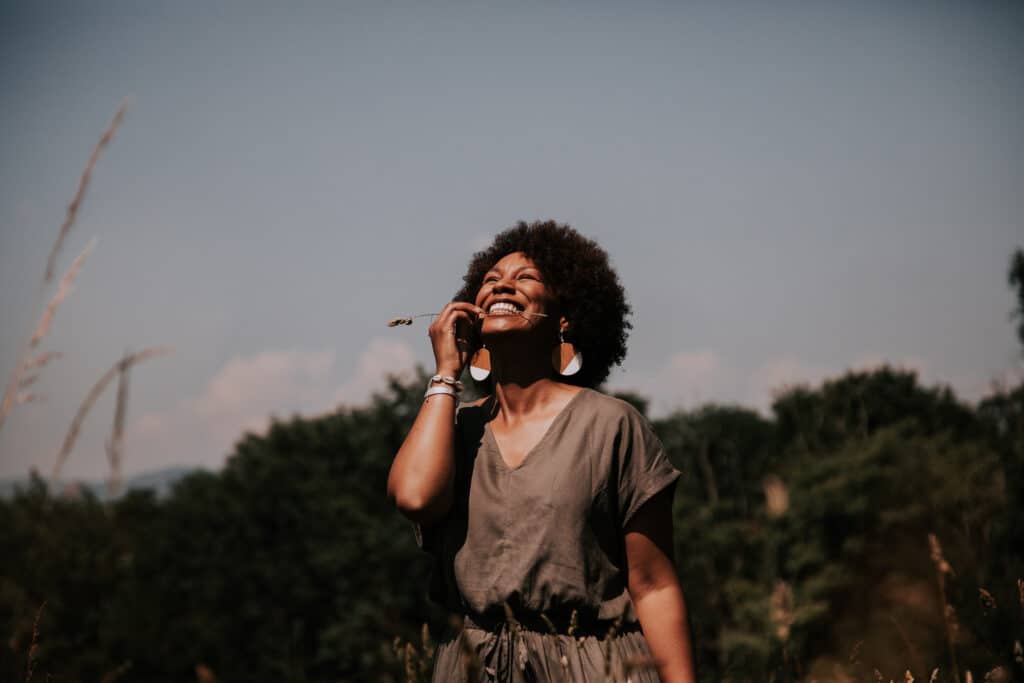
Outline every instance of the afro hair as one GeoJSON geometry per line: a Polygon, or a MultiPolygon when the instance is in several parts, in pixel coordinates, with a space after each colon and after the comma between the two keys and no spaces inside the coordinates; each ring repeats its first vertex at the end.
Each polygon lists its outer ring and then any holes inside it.
{"type": "Polygon", "coordinates": [[[464,278],[464,284],[454,297],[456,301],[473,302],[487,272],[502,258],[510,253],[521,252],[534,262],[553,291],[562,314],[570,322],[565,338],[584,354],[583,369],[577,374],[563,378],[568,383],[595,388],[606,379],[613,365],[620,364],[626,354],[626,342],[632,325],[627,319],[631,312],[625,293],[605,251],[594,241],[585,237],[569,226],[551,221],[527,223],[520,221],[514,226],[498,234],[488,248],[473,255],[464,278]]]}

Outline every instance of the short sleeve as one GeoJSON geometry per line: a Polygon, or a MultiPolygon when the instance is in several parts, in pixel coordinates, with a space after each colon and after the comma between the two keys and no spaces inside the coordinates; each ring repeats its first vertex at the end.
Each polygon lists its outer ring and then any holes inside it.
{"type": "Polygon", "coordinates": [[[663,446],[646,419],[630,406],[622,422],[618,442],[618,509],[622,527],[626,526],[638,510],[653,496],[676,482],[681,474],[668,459],[663,446]]]}

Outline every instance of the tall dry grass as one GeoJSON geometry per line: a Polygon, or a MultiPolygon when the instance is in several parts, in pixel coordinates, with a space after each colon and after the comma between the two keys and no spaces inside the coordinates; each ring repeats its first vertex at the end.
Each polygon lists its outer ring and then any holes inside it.
{"type": "Polygon", "coordinates": [[[40,620],[47,602],[43,601],[37,610],[33,624],[31,639],[26,664],[26,682],[30,683],[34,675],[35,668],[37,661],[36,657],[38,649],[40,631],[39,626],[40,620]]]}
{"type": "Polygon", "coordinates": [[[112,474],[112,478],[119,476],[120,458],[120,444],[122,440],[127,398],[127,373],[132,366],[153,357],[169,354],[171,350],[167,348],[148,348],[141,351],[126,354],[101,376],[85,397],[74,417],[57,456],[51,475],[51,481],[56,482],[61,470],[72,450],[86,418],[95,403],[116,375],[121,377],[121,387],[118,393],[118,400],[112,434],[108,442],[108,455],[111,459],[111,463],[117,470],[112,474]],[[112,445],[117,444],[117,451],[112,453],[112,445]]]}
{"type": "Polygon", "coordinates": [[[9,381],[0,406],[0,427],[1,429],[9,412],[15,405],[39,401],[42,397],[27,390],[39,379],[40,372],[49,362],[63,356],[58,352],[38,352],[39,346],[50,330],[54,318],[58,309],[73,289],[74,283],[82,267],[95,245],[97,240],[93,239],[72,263],[60,282],[56,291],[47,304],[27,341],[9,381]]]}
{"type": "MultiPolygon", "coordinates": [[[[22,403],[37,402],[41,397],[23,391],[35,382],[42,368],[62,354],[52,352],[37,354],[38,347],[49,331],[53,319],[60,305],[71,292],[73,283],[85,260],[95,244],[94,239],[74,261],[62,279],[54,296],[50,299],[18,357],[16,366],[10,377],[0,405],[0,429],[4,425],[7,415],[14,406],[22,403]]],[[[112,141],[124,118],[130,101],[126,98],[121,104],[92,151],[80,178],[75,194],[68,206],[65,218],[49,253],[42,281],[44,287],[52,281],[60,252],[75,223],[96,166],[102,152],[112,141]]]]}
{"type": "MultiPolygon", "coordinates": [[[[97,242],[94,237],[71,264],[60,281],[55,292],[47,303],[26,341],[10,376],[0,406],[0,428],[2,428],[9,413],[16,405],[42,401],[44,396],[29,390],[39,381],[41,371],[52,361],[62,357],[59,351],[40,351],[40,347],[50,330],[57,311],[73,290],[74,283],[97,242]]],[[[167,348],[148,348],[135,353],[126,353],[99,379],[86,396],[75,415],[56,458],[50,479],[55,482],[75,443],[84,421],[92,407],[114,376],[119,376],[116,407],[111,433],[105,446],[112,472],[107,487],[111,495],[116,494],[120,486],[124,436],[127,408],[129,371],[132,366],[150,358],[169,353],[167,348]]],[[[42,281],[44,287],[52,281],[62,249],[76,222],[87,193],[94,172],[103,151],[110,145],[122,123],[131,100],[127,97],[122,102],[91,152],[57,235],[49,253],[42,281]]]]}
{"type": "Polygon", "coordinates": [[[59,253],[77,218],[78,213],[87,191],[94,170],[102,152],[110,143],[113,139],[122,122],[131,100],[127,97],[122,102],[108,126],[93,149],[82,173],[74,196],[67,208],[66,215],[48,257],[44,278],[44,284],[50,282],[54,274],[59,253]]]}

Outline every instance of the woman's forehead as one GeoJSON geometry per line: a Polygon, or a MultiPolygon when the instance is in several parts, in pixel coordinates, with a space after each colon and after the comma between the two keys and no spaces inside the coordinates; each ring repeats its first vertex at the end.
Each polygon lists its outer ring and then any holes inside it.
{"type": "Polygon", "coordinates": [[[528,267],[537,268],[537,264],[523,252],[513,252],[506,255],[500,259],[492,266],[490,270],[503,271],[528,267]]]}

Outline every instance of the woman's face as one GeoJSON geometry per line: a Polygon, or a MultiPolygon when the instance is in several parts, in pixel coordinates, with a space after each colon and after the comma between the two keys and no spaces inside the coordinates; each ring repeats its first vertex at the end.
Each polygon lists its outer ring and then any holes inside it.
{"type": "Polygon", "coordinates": [[[474,303],[486,312],[481,327],[481,334],[486,335],[508,331],[535,328],[554,312],[554,296],[543,275],[531,259],[521,252],[513,252],[500,259],[485,275],[474,303]]]}

